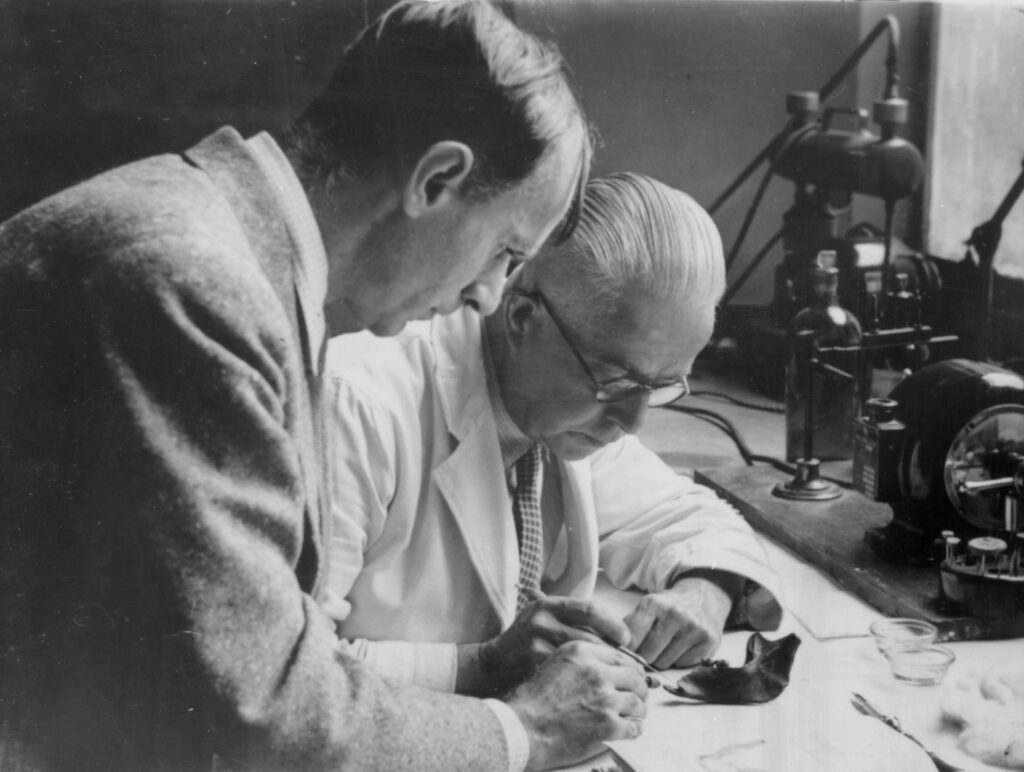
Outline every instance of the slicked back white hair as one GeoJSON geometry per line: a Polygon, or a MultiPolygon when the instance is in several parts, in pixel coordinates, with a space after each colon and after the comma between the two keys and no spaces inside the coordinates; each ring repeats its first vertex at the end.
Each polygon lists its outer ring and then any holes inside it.
{"type": "Polygon", "coordinates": [[[547,248],[525,266],[523,278],[526,283],[539,282],[545,289],[568,295],[573,306],[582,306],[587,318],[615,313],[626,299],[643,298],[684,302],[702,308],[715,308],[725,289],[725,267],[720,236],[709,214],[690,196],[647,176],[624,172],[589,181],[581,216],[573,236],[562,245],[547,248]]]}

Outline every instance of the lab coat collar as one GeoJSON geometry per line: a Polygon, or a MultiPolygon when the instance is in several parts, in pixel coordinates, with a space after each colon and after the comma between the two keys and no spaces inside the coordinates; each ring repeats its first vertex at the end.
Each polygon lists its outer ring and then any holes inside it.
{"type": "Polygon", "coordinates": [[[447,503],[460,529],[472,562],[491,603],[506,627],[514,620],[518,571],[518,545],[495,425],[489,402],[482,354],[480,317],[475,311],[466,308],[451,315],[435,318],[431,326],[431,342],[434,350],[438,395],[449,433],[458,440],[458,447],[433,472],[434,481],[447,503]]]}
{"type": "Polygon", "coordinates": [[[436,378],[441,405],[448,429],[457,439],[462,440],[477,427],[482,414],[490,416],[485,370],[483,366],[480,317],[473,309],[465,307],[450,315],[434,317],[431,326],[431,342],[435,355],[436,378]]]}
{"type": "MultiPolygon", "coordinates": [[[[438,393],[448,430],[460,443],[456,450],[434,470],[434,480],[458,523],[475,569],[492,604],[507,628],[515,618],[518,574],[518,545],[495,422],[488,395],[482,345],[481,317],[469,308],[455,314],[434,319],[431,326],[431,339],[434,352],[438,393]],[[466,485],[468,479],[477,484],[466,485]]],[[[557,472],[562,481],[562,511],[569,543],[565,563],[560,576],[544,584],[555,594],[588,597],[593,590],[598,562],[598,533],[587,513],[595,510],[589,460],[566,462],[552,456],[549,473],[557,472]]]]}

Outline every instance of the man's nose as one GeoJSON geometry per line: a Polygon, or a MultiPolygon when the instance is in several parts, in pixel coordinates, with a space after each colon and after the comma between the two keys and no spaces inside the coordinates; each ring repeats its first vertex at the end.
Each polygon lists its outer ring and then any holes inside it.
{"type": "Polygon", "coordinates": [[[635,434],[642,426],[647,414],[648,406],[648,394],[645,390],[617,401],[606,403],[605,414],[627,434],[635,434]]]}
{"type": "Polygon", "coordinates": [[[504,260],[494,260],[493,265],[479,275],[473,282],[463,289],[461,295],[463,304],[475,307],[481,315],[486,316],[494,312],[498,307],[505,279],[508,262],[508,258],[504,260]]]}

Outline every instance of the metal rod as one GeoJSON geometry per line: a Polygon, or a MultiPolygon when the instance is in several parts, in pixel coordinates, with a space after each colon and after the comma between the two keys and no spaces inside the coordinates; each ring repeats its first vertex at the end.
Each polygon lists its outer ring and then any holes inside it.
{"type": "Polygon", "coordinates": [[[909,342],[914,342],[926,344],[931,344],[955,342],[959,341],[958,336],[948,336],[923,337],[913,341],[894,341],[888,342],[863,344],[855,346],[841,346],[825,347],[820,349],[820,353],[853,353],[861,351],[881,350],[882,349],[905,345],[909,342]]]}
{"type": "MultiPolygon", "coordinates": [[[[889,57],[893,60],[889,70],[894,71],[898,64],[894,49],[898,49],[900,32],[898,20],[893,15],[888,15],[877,24],[824,86],[819,91],[822,105],[831,94],[841,83],[874,42],[884,31],[888,30],[890,35],[889,57]]],[[[897,96],[889,93],[894,87],[893,75],[890,71],[886,92],[886,97],[897,96]]]]}
{"type": "Polygon", "coordinates": [[[1015,481],[1014,477],[1004,477],[983,481],[964,481],[960,483],[959,487],[961,491],[970,493],[971,492],[994,490],[1013,486],[1015,481]]]}
{"type": "MultiPolygon", "coordinates": [[[[879,315],[883,325],[887,315],[891,310],[892,304],[886,289],[888,283],[892,257],[892,245],[893,237],[895,200],[885,199],[884,252],[882,271],[882,289],[879,300],[880,304],[879,315]]],[[[898,320],[889,319],[890,324],[898,320]]]]}
{"type": "MultiPolygon", "coordinates": [[[[1013,184],[1002,201],[992,218],[993,221],[1000,223],[1004,220],[1018,198],[1024,190],[1024,171],[1022,171],[1013,184]]],[[[1021,165],[1024,166],[1024,160],[1021,165]]]]}
{"type": "Polygon", "coordinates": [[[791,122],[787,121],[786,126],[768,142],[768,143],[728,187],[715,200],[708,208],[709,214],[713,215],[751,175],[763,161],[774,156],[777,148],[793,128],[791,122]]]}

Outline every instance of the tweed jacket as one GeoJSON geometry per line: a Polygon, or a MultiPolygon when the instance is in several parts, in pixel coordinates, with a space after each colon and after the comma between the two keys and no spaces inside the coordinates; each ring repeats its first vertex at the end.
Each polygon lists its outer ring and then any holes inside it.
{"type": "Polygon", "coordinates": [[[507,767],[503,735],[495,715],[480,701],[431,694],[410,688],[398,691],[337,650],[333,626],[318,604],[326,576],[317,364],[322,352],[309,346],[307,300],[295,283],[292,245],[272,188],[240,135],[224,128],[183,155],[162,155],[113,170],[43,201],[0,226],[0,768],[7,770],[93,770],[133,772],[211,770],[487,770],[507,767]]]}
{"type": "MultiPolygon", "coordinates": [[[[366,333],[336,337],[328,345],[327,419],[333,433],[347,440],[333,449],[337,459],[330,484],[335,487],[331,548],[334,558],[327,605],[341,632],[368,661],[433,688],[452,688],[453,682],[437,675],[455,655],[436,648],[440,642],[466,643],[486,640],[510,626],[516,612],[518,547],[494,414],[488,394],[479,316],[469,308],[455,314],[409,325],[395,338],[380,339],[366,333]]],[[[707,488],[675,473],[634,436],[626,436],[580,461],[565,462],[553,457],[546,465],[543,500],[547,554],[543,587],[549,594],[587,598],[593,593],[599,570],[616,586],[652,592],[664,589],[681,571],[716,567],[748,578],[748,590],[736,614],[757,629],[775,629],[781,618],[779,581],[756,537],[742,517],[707,488]]]]}

